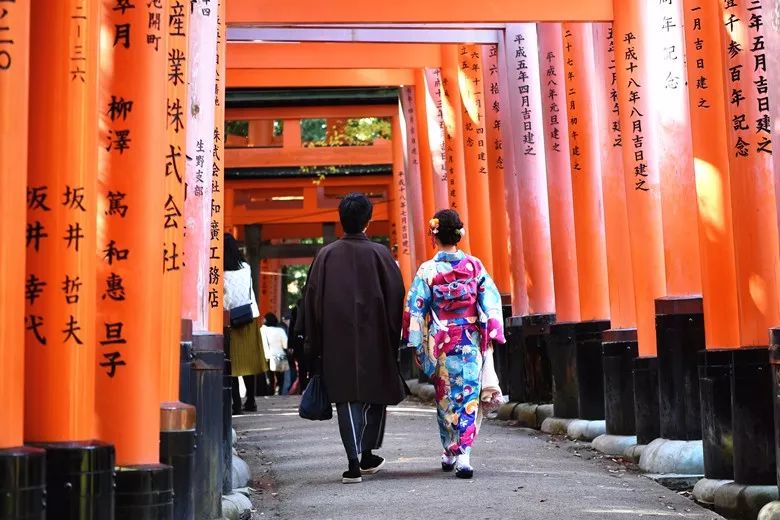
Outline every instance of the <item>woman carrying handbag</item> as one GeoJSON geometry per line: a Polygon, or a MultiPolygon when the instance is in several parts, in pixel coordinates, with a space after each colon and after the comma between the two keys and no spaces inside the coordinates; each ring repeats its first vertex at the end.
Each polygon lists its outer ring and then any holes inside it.
{"type": "Polygon", "coordinates": [[[244,377],[247,396],[243,411],[256,411],[255,392],[255,376],[264,377],[268,366],[261,344],[256,319],[260,316],[255,298],[250,267],[241,254],[235,238],[227,232],[224,236],[224,308],[230,312],[230,343],[233,413],[240,414],[242,410],[238,376],[244,377]]]}

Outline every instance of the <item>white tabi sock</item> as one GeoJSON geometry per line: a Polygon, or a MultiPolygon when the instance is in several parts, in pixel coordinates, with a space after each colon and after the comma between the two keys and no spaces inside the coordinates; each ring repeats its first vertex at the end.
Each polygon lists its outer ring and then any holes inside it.
{"type": "Polygon", "coordinates": [[[457,463],[457,467],[459,468],[468,469],[472,469],[470,463],[470,455],[468,454],[462,454],[458,456],[457,463]]]}

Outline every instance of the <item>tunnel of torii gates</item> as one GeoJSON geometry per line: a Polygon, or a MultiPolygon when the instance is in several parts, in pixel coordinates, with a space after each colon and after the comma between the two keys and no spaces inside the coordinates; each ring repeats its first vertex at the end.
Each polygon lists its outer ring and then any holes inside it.
{"type": "MultiPolygon", "coordinates": [[[[72,460],[89,461],[93,476],[116,465],[116,517],[131,517],[133,493],[145,485],[158,492],[171,486],[167,435],[184,428],[208,428],[214,410],[193,408],[180,389],[181,342],[222,347],[222,232],[231,230],[244,244],[256,278],[287,263],[307,263],[316,251],[297,239],[339,236],[337,202],[348,190],[368,192],[376,204],[371,234],[387,236],[408,286],[417,266],[434,252],[425,223],[438,208],[454,207],[467,223],[463,249],[481,258],[506,296],[510,346],[497,349],[498,371],[512,402],[553,402],[558,418],[606,419],[607,434],[637,435],[640,445],[657,438],[704,441],[705,474],[746,484],[776,483],[771,363],[780,336],[778,206],[780,165],[773,150],[780,99],[780,36],[775,15],[778,0],[603,0],[367,2],[282,0],[100,0],[0,0],[0,344],[0,466],[5,467],[0,511],[12,518],[40,518],[43,464],[49,473],[48,507],[54,511],[105,503],[106,489],[86,491],[76,507],[50,487],[82,470],[72,460]],[[301,119],[326,118],[330,130],[360,117],[390,118],[393,136],[366,146],[304,147],[299,130],[301,119]],[[224,120],[249,121],[250,135],[243,143],[226,143],[224,120]],[[284,121],[282,135],[273,137],[273,121],[284,121]]],[[[262,310],[279,310],[278,284],[258,282],[262,310]]],[[[195,478],[196,496],[211,492],[208,479],[195,478]]]]}

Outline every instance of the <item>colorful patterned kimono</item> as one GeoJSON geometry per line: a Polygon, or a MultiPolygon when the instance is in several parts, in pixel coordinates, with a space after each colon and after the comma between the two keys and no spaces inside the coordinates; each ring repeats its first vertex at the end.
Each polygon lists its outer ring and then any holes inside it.
{"type": "Polygon", "coordinates": [[[409,292],[404,320],[403,340],[406,345],[416,348],[419,365],[435,386],[441,439],[445,452],[451,455],[469,454],[481,421],[480,401],[483,356],[492,342],[505,343],[500,295],[494,283],[478,259],[459,251],[455,253],[438,253],[433,260],[424,263],[420,268],[409,292]]]}

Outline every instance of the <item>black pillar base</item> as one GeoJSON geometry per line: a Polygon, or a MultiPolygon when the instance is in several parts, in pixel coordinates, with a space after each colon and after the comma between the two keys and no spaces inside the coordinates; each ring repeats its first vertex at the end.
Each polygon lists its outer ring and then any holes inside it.
{"type": "Polygon", "coordinates": [[[527,386],[525,379],[525,358],[522,327],[522,317],[517,316],[506,319],[505,331],[507,342],[504,348],[506,351],[506,364],[505,383],[510,401],[515,402],[528,402],[529,397],[526,391],[527,386]]]}
{"type": "Polygon", "coordinates": [[[775,454],[773,389],[769,361],[769,353],[766,347],[736,349],[732,351],[733,364],[731,376],[734,459],[734,479],[736,483],[746,485],[774,485],[777,481],[775,454]]]}
{"type": "MultiPolygon", "coordinates": [[[[232,363],[230,357],[230,328],[226,326],[223,330],[223,349],[225,354],[222,395],[222,402],[223,410],[222,419],[223,425],[222,436],[223,448],[222,452],[223,458],[223,494],[229,495],[232,491],[232,379],[231,375],[232,371],[232,363]]],[[[255,386],[257,386],[257,377],[255,377],[255,386]]]]}
{"type": "Polygon", "coordinates": [[[554,415],[558,418],[568,418],[573,419],[579,417],[579,395],[576,365],[576,323],[572,322],[554,323],[550,327],[550,334],[548,341],[554,392],[553,393],[554,415]]]}
{"type": "Polygon", "coordinates": [[[715,480],[734,480],[733,457],[731,391],[731,350],[707,350],[699,352],[698,359],[702,429],[704,472],[705,478],[715,480]]]}
{"type": "Polygon", "coordinates": [[[160,463],[172,467],[173,473],[174,505],[174,520],[188,520],[194,518],[194,477],[195,433],[196,416],[194,406],[179,402],[171,402],[161,404],[160,463]]]}
{"type": "Polygon", "coordinates": [[[656,327],[660,407],[660,434],[662,438],[676,440],[696,440],[702,437],[697,366],[697,352],[705,349],[703,306],[701,297],[665,297],[656,300],[656,327]]]}
{"type": "Polygon", "coordinates": [[[114,512],[114,478],[115,456],[114,446],[98,441],[83,441],[48,443],[37,443],[33,445],[46,451],[46,492],[47,510],[55,515],[57,519],[68,520],[95,520],[112,519],[114,512]]]}
{"type": "Polygon", "coordinates": [[[639,357],[634,360],[634,386],[635,420],[637,443],[641,445],[647,444],[660,437],[658,377],[658,362],[656,357],[639,357]]]}
{"type": "Polygon", "coordinates": [[[575,325],[575,337],[577,353],[576,367],[577,371],[578,387],[579,418],[586,420],[605,420],[604,386],[602,354],[602,333],[610,327],[610,322],[606,320],[581,321],[575,325]]]}
{"type": "Polygon", "coordinates": [[[522,317],[522,339],[524,353],[525,391],[527,398],[527,402],[541,404],[551,402],[553,397],[553,388],[551,366],[549,356],[548,341],[551,324],[555,322],[555,314],[535,314],[522,317]]]}
{"type": "Polygon", "coordinates": [[[218,334],[198,332],[193,335],[193,359],[191,363],[190,386],[188,394],[181,401],[194,405],[197,411],[196,427],[197,447],[195,454],[195,519],[221,518],[221,500],[223,484],[224,449],[223,444],[223,379],[224,365],[223,336],[218,334]]]}
{"type": "Polygon", "coordinates": [[[189,402],[184,398],[189,395],[191,384],[191,364],[193,359],[192,350],[192,342],[193,338],[192,329],[192,321],[187,319],[181,319],[180,359],[179,399],[184,402],[189,402]]]}
{"type": "Polygon", "coordinates": [[[142,465],[119,467],[116,472],[116,520],[173,520],[174,511],[173,486],[173,470],[170,466],[159,464],[142,465]]]}
{"type": "Polygon", "coordinates": [[[777,461],[776,466],[778,487],[780,484],[780,328],[772,328],[770,331],[770,358],[771,370],[773,378],[773,400],[775,428],[775,450],[777,461]]]}
{"type": "Polygon", "coordinates": [[[635,421],[633,375],[634,360],[638,354],[637,329],[610,329],[602,333],[602,342],[606,430],[609,435],[632,435],[636,433],[635,421]]]}
{"type": "Polygon", "coordinates": [[[0,449],[0,517],[4,520],[46,520],[46,454],[44,450],[26,446],[12,448],[0,449]]]}

